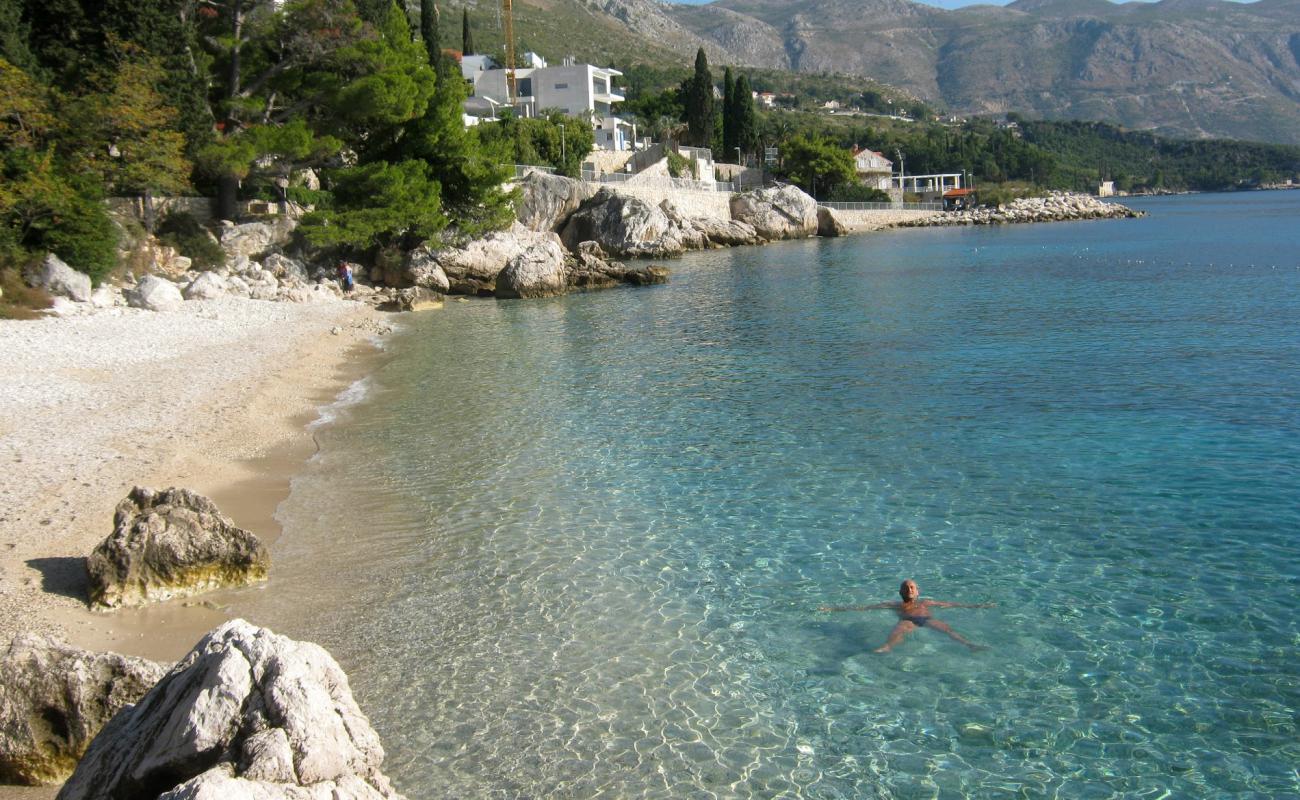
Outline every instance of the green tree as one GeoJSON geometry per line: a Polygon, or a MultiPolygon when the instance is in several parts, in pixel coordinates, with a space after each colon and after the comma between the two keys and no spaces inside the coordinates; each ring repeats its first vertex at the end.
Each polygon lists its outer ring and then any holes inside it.
{"type": "Polygon", "coordinates": [[[849,152],[828,139],[796,136],[788,140],[783,154],[785,170],[790,180],[815,198],[832,193],[839,185],[855,182],[856,176],[853,158],[849,152]]]}
{"type": "Polygon", "coordinates": [[[736,81],[732,113],[735,141],[734,146],[740,148],[745,153],[751,153],[757,148],[759,141],[759,123],[748,78],[742,74],[736,81]]]}
{"type": "Polygon", "coordinates": [[[340,171],[331,176],[334,202],[331,208],[314,211],[301,219],[300,232],[309,243],[319,247],[344,247],[362,251],[392,245],[413,246],[422,240],[436,236],[448,223],[441,206],[440,187],[423,161],[408,160],[396,164],[380,161],[340,171]]]}
{"type": "Polygon", "coordinates": [[[463,56],[469,56],[475,54],[469,17],[468,12],[468,8],[464,8],[462,15],[462,52],[463,56]]]}
{"type": "Polygon", "coordinates": [[[705,52],[702,47],[697,50],[694,73],[688,84],[683,103],[688,131],[688,139],[690,144],[701,147],[709,146],[714,132],[715,120],[714,87],[705,52]]]}
{"type": "Polygon", "coordinates": [[[736,83],[731,69],[729,65],[724,71],[722,117],[722,152],[717,154],[720,159],[724,160],[732,156],[737,146],[735,106],[736,83]]]}

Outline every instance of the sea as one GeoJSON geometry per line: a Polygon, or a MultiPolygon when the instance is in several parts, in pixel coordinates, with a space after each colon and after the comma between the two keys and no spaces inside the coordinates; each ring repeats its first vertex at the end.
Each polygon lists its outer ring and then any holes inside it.
{"type": "Polygon", "coordinates": [[[384,771],[409,798],[1298,798],[1300,785],[1300,191],[1126,199],[1149,216],[1136,220],[905,230],[696,253],[671,262],[670,284],[528,301],[449,301],[442,309],[405,316],[375,370],[323,413],[318,452],[291,484],[269,584],[240,593],[236,611],[279,632],[321,643],[339,660],[387,751],[384,771]],[[981,651],[922,627],[888,654],[874,654],[897,620],[890,610],[826,612],[819,608],[888,602],[908,577],[930,598],[985,607],[934,612],[981,651]]]}

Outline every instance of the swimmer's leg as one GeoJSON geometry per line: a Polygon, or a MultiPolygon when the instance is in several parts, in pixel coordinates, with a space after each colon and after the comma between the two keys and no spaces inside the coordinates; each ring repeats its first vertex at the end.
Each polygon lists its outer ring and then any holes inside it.
{"type": "Polygon", "coordinates": [[[973,644],[967,640],[942,621],[932,619],[927,623],[927,627],[933,628],[947,634],[949,637],[975,651],[986,649],[984,646],[973,644]]]}
{"type": "Polygon", "coordinates": [[[916,625],[909,621],[904,620],[899,622],[891,632],[886,643],[873,651],[876,653],[885,653],[889,651],[909,634],[916,629],[916,625]]]}

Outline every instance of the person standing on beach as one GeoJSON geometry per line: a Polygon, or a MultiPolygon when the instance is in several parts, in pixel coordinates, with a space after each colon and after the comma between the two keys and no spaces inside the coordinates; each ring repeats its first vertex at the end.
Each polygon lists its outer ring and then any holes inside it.
{"type": "Polygon", "coordinates": [[[350,293],[354,287],[354,280],[351,266],[348,262],[340,260],[337,266],[337,272],[342,290],[346,293],[350,293]]]}
{"type": "Polygon", "coordinates": [[[902,601],[891,601],[862,606],[822,606],[818,610],[824,612],[857,611],[884,609],[894,610],[899,617],[899,621],[891,632],[885,644],[872,651],[879,654],[888,652],[908,635],[920,627],[928,627],[939,631],[974,651],[986,648],[968,641],[945,623],[932,617],[931,608],[989,608],[996,604],[964,604],[921,598],[918,585],[911,578],[902,582],[899,591],[902,601]]]}

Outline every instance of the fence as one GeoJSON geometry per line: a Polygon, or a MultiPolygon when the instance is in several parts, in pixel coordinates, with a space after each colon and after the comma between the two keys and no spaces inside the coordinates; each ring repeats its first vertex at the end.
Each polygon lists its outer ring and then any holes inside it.
{"type": "Polygon", "coordinates": [[[850,211],[943,211],[943,203],[899,203],[877,202],[847,202],[819,201],[819,205],[835,210],[850,211]]]}

